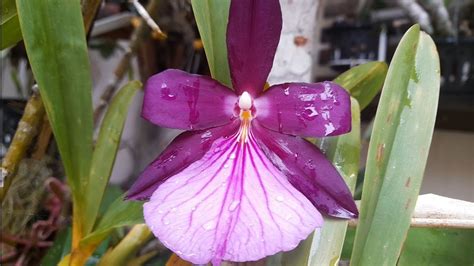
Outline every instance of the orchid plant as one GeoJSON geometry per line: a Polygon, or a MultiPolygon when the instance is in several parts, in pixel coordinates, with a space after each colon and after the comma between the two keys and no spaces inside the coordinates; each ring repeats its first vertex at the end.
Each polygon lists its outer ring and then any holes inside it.
{"type": "MultiPolygon", "coordinates": [[[[410,223],[422,179],[434,126],[440,81],[438,56],[432,39],[414,24],[403,36],[388,69],[384,62],[372,62],[352,68],[332,81],[317,83],[286,83],[269,86],[266,81],[272,66],[282,27],[282,12],[278,0],[195,0],[191,2],[204,45],[212,78],[170,69],[150,77],[146,83],[142,111],[143,118],[159,126],[184,130],[141,174],[125,195],[119,193],[111,204],[105,197],[130,102],[141,86],[141,82],[131,81],[114,96],[101,123],[97,140],[93,141],[92,81],[89,66],[86,35],[100,2],[96,0],[45,1],[5,0],[0,28],[7,38],[1,45],[2,49],[23,39],[28,57],[41,97],[31,97],[2,167],[5,186],[0,189],[0,201],[8,195],[19,160],[25,156],[46,111],[63,164],[73,207],[69,236],[56,236],[53,247],[48,250],[44,265],[84,265],[101,243],[105,246],[99,265],[125,265],[136,251],[147,242],[152,233],[167,247],[183,259],[196,264],[253,261],[279,253],[294,265],[332,265],[342,258],[341,247],[351,244],[348,237],[344,245],[348,218],[356,229],[351,254],[346,258],[353,265],[420,265],[413,262],[413,247],[411,234],[410,223]],[[383,86],[370,140],[360,203],[357,208],[352,195],[360,163],[360,111],[372,101],[383,86]],[[125,226],[134,226],[118,244],[105,241],[116,229],[125,226]]],[[[143,23],[133,36],[146,36],[143,23]]],[[[143,21],[151,22],[154,30],[159,28],[149,15],[143,21]]],[[[144,262],[154,251],[135,260],[144,262]]]]}
{"type": "Polygon", "coordinates": [[[187,130],[176,138],[143,172],[128,193],[128,199],[149,200],[144,206],[145,221],[162,243],[183,258],[197,264],[212,262],[217,265],[223,260],[234,261],[253,261],[278,252],[291,250],[324,222],[320,213],[341,218],[356,218],[358,212],[350,191],[337,170],[314,145],[302,137],[323,137],[344,134],[351,130],[350,96],[346,90],[333,82],[276,84],[264,91],[266,80],[270,71],[280,36],[282,21],[279,0],[251,1],[235,0],[231,2],[227,30],[227,47],[233,90],[208,77],[188,74],[179,70],[168,70],[153,76],[146,82],[142,117],[158,126],[187,130]]]}

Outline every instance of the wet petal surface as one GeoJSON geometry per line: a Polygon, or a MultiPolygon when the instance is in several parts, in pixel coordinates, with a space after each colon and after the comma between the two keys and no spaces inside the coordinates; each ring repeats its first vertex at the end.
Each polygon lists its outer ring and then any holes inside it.
{"type": "Polygon", "coordinates": [[[309,137],[313,137],[334,136],[349,132],[351,128],[350,97],[348,93],[340,86],[332,82],[312,83],[293,83],[281,84],[273,86],[260,97],[255,100],[255,106],[257,110],[257,120],[264,126],[275,131],[287,134],[309,137]]]}
{"type": "Polygon", "coordinates": [[[245,145],[240,145],[239,136],[217,140],[203,158],[169,179],[158,188],[144,208],[145,220],[155,235],[168,247],[184,259],[197,264],[203,264],[211,261],[217,264],[222,260],[233,261],[253,261],[278,252],[293,249],[317,227],[322,225],[322,217],[310,201],[291,185],[286,177],[265,157],[250,133],[248,141],[245,145]]]}
{"type": "Polygon", "coordinates": [[[254,98],[263,90],[266,80],[271,69],[276,49],[278,45],[282,26],[282,17],[280,5],[278,0],[240,0],[236,1],[231,1],[228,26],[227,31],[227,44],[229,64],[232,79],[233,87],[238,95],[247,90],[254,98]]]}
{"type": "Polygon", "coordinates": [[[149,121],[157,125],[170,128],[189,130],[195,130],[208,128],[223,125],[228,123],[235,118],[234,113],[234,107],[238,97],[228,88],[209,77],[189,74],[180,70],[170,69],[153,76],[146,82],[144,100],[142,110],[142,116],[149,121]]]}
{"type": "Polygon", "coordinates": [[[319,149],[309,142],[299,137],[291,136],[277,133],[266,129],[256,124],[253,130],[258,143],[267,156],[273,163],[278,168],[287,176],[290,183],[307,197],[317,208],[320,212],[334,217],[345,218],[356,218],[359,214],[351,193],[344,180],[337,170],[319,149]]]}
{"type": "Polygon", "coordinates": [[[134,200],[145,200],[149,199],[154,191],[165,181],[171,176],[177,173],[203,157],[205,153],[209,150],[215,140],[224,136],[229,136],[234,134],[238,131],[239,121],[236,121],[228,125],[221,127],[213,128],[205,130],[184,132],[175,138],[167,147],[140,175],[136,181],[127,193],[127,199],[134,200]]]}

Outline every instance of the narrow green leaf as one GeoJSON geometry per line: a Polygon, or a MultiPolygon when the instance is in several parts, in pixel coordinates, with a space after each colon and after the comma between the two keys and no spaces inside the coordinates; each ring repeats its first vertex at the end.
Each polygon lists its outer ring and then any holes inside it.
{"type": "MultiPolygon", "coordinates": [[[[399,259],[397,265],[402,266],[443,266],[474,265],[474,230],[470,229],[433,228],[432,228],[410,228],[399,259]]],[[[348,259],[351,254],[355,232],[355,228],[349,228],[344,247],[343,258],[348,259]]]]}
{"type": "Polygon", "coordinates": [[[124,192],[123,188],[122,190],[119,185],[113,185],[109,184],[106,188],[105,192],[102,199],[99,210],[99,213],[98,217],[100,217],[104,215],[104,214],[113,202],[120,196],[124,193],[124,192]]]}
{"type": "Polygon", "coordinates": [[[14,45],[22,39],[22,36],[19,22],[16,7],[15,0],[2,0],[2,4],[0,6],[0,30],[1,34],[0,43],[0,50],[7,48],[14,45]]]}
{"type": "Polygon", "coordinates": [[[79,244],[81,248],[93,247],[99,245],[114,229],[125,226],[130,226],[136,224],[144,223],[143,216],[143,202],[131,201],[124,201],[122,195],[111,204],[104,216],[98,223],[95,227],[92,233],[91,233],[81,240],[79,244]]]}
{"type": "MultiPolygon", "coordinates": [[[[88,58],[86,42],[79,0],[44,0],[40,1],[22,0],[17,0],[18,14],[28,57],[46,109],[67,175],[69,185],[72,190],[76,202],[80,203],[80,198],[85,197],[81,192],[81,188],[85,183],[89,174],[90,164],[92,156],[92,109],[90,65],[88,58]]],[[[75,208],[81,208],[77,204],[75,208]]]]}
{"type": "Polygon", "coordinates": [[[419,30],[419,26],[415,25],[409,29],[402,39],[395,53],[388,71],[375,119],[371,142],[370,140],[359,220],[351,261],[351,265],[395,265],[410,225],[411,215],[415,206],[425,167],[434,127],[439,93],[440,80],[439,71],[439,60],[435,45],[429,36],[419,30]]]}
{"type": "Polygon", "coordinates": [[[210,70],[212,77],[229,87],[231,87],[231,82],[227,56],[226,35],[228,17],[230,4],[230,0],[193,0],[191,2],[195,18],[203,43],[210,70]]]}
{"type": "Polygon", "coordinates": [[[397,265],[402,266],[425,266],[474,265],[474,230],[470,229],[453,229],[431,228],[411,228],[409,232],[399,260],[397,265]]]}
{"type": "Polygon", "coordinates": [[[378,93],[382,87],[387,73],[387,64],[384,62],[370,62],[352,68],[338,76],[334,81],[350,92],[352,97],[356,98],[358,100],[361,110],[368,106],[373,99],[378,93]]]}
{"type": "Polygon", "coordinates": [[[104,117],[93,154],[89,178],[86,189],[88,195],[85,200],[85,208],[84,215],[88,217],[84,224],[85,229],[84,234],[89,233],[93,226],[96,219],[103,196],[110,177],[119,145],[124,125],[127,117],[129,105],[136,93],[142,86],[139,81],[132,81],[123,87],[114,97],[104,117]]]}

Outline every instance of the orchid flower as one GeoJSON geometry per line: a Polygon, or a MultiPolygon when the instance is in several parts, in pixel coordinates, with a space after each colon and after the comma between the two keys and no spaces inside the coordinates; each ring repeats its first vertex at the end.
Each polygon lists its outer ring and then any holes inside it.
{"type": "Polygon", "coordinates": [[[197,264],[211,263],[218,264],[222,261],[253,261],[278,252],[291,250],[323,223],[322,214],[343,218],[357,217],[358,212],[349,189],[336,169],[315,146],[303,138],[333,136],[349,132],[351,128],[350,97],[344,89],[332,82],[314,83],[288,83],[275,85],[263,92],[267,77],[271,69],[282,26],[281,10],[278,0],[232,0],[227,29],[227,47],[233,90],[208,77],[188,74],[179,70],[168,70],[151,77],[146,84],[142,115],[145,119],[159,126],[188,130],[177,137],[142,173],[126,197],[133,200],[149,200],[144,205],[144,218],[153,233],[162,243],[184,259],[197,264]]]}

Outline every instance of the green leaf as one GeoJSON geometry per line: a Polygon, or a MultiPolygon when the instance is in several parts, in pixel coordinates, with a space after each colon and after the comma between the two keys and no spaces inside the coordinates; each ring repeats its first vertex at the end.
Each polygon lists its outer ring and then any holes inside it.
{"type": "Polygon", "coordinates": [[[70,226],[68,228],[57,233],[52,247],[49,248],[45,255],[42,259],[40,265],[45,266],[56,266],[62,258],[70,252],[71,248],[71,240],[72,236],[70,226]]]}
{"type": "Polygon", "coordinates": [[[419,26],[415,25],[409,29],[402,39],[395,53],[388,71],[375,119],[371,140],[369,147],[359,220],[351,261],[351,265],[395,265],[399,256],[402,246],[410,225],[411,215],[414,209],[421,183],[433,132],[439,95],[440,77],[439,60],[435,45],[429,36],[419,30],[419,26]]]}
{"type": "Polygon", "coordinates": [[[387,64],[384,62],[370,62],[352,68],[338,76],[334,81],[335,82],[343,87],[351,93],[351,96],[357,99],[362,110],[367,107],[380,90],[384,82],[387,71],[387,64]]]}
{"type": "Polygon", "coordinates": [[[119,228],[124,226],[128,226],[136,224],[144,223],[143,216],[143,202],[131,201],[124,201],[122,195],[111,204],[107,211],[94,229],[92,233],[91,233],[81,240],[79,244],[81,248],[94,247],[100,244],[114,229],[119,228]]]}
{"type": "Polygon", "coordinates": [[[132,81],[123,87],[114,97],[104,117],[93,154],[91,168],[87,185],[86,191],[88,195],[85,200],[85,214],[88,218],[85,222],[85,229],[84,234],[89,233],[93,226],[97,216],[101,202],[113,168],[123,129],[127,117],[129,105],[136,93],[142,86],[139,81],[132,81]]]}
{"type": "Polygon", "coordinates": [[[2,4],[0,6],[0,30],[1,34],[0,43],[0,50],[7,48],[14,45],[22,39],[22,35],[18,18],[16,7],[15,0],[2,0],[2,4]]]}
{"type": "Polygon", "coordinates": [[[105,192],[103,196],[99,210],[99,217],[103,215],[114,201],[125,192],[117,185],[113,185],[109,184],[106,188],[105,192]]]}
{"type": "Polygon", "coordinates": [[[81,198],[86,196],[81,192],[89,174],[90,164],[92,156],[92,132],[93,132],[90,64],[88,58],[86,42],[79,0],[44,0],[40,1],[22,0],[17,0],[17,8],[27,54],[45,106],[66,172],[69,185],[72,190],[75,203],[75,212],[76,218],[85,219],[89,218],[79,214],[81,198]]]}
{"type": "MultiPolygon", "coordinates": [[[[351,97],[352,125],[352,129],[350,133],[333,138],[323,138],[320,143],[320,147],[337,168],[345,180],[352,193],[354,191],[359,167],[361,143],[360,132],[360,109],[357,100],[351,97]]],[[[309,261],[309,265],[337,265],[343,247],[347,226],[347,220],[325,217],[324,225],[320,231],[319,229],[313,238],[311,254],[309,261]]]]}
{"type": "Polygon", "coordinates": [[[229,87],[232,87],[227,56],[226,35],[228,16],[229,14],[230,0],[193,0],[191,2],[195,18],[203,43],[210,70],[212,77],[229,87]]]}
{"type": "MultiPolygon", "coordinates": [[[[474,230],[470,229],[433,228],[410,228],[397,265],[402,266],[443,266],[474,265],[474,230]]],[[[355,228],[349,228],[346,237],[342,258],[349,259],[351,255],[355,232],[355,228]]]]}
{"type": "Polygon", "coordinates": [[[421,266],[441,266],[474,265],[474,230],[470,229],[452,229],[430,228],[411,228],[397,265],[402,266],[410,266],[414,265],[421,266]]]}

